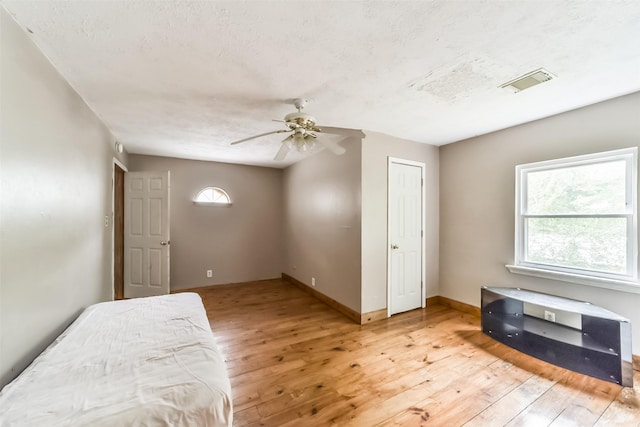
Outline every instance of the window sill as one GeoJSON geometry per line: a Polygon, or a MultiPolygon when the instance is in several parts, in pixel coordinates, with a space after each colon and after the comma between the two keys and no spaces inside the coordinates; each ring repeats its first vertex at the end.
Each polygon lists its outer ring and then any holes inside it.
{"type": "Polygon", "coordinates": [[[524,275],[579,284],[609,289],[631,293],[640,294],[640,283],[613,279],[600,278],[569,273],[546,270],[536,268],[512,265],[506,265],[506,267],[511,273],[524,275]]]}
{"type": "Polygon", "coordinates": [[[202,202],[194,201],[193,204],[197,206],[206,206],[225,207],[229,207],[233,204],[229,203],[225,203],[209,202],[202,202]]]}

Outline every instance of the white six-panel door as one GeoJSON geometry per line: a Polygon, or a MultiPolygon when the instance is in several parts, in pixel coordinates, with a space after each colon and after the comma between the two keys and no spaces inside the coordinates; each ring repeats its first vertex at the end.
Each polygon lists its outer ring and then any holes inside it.
{"type": "Polygon", "coordinates": [[[163,172],[130,172],[125,175],[124,280],[124,298],[132,298],[157,295],[168,294],[170,289],[169,282],[169,263],[170,251],[169,228],[169,171],[163,172]]]}
{"type": "Polygon", "coordinates": [[[390,158],[388,167],[389,179],[388,209],[389,213],[388,223],[389,233],[389,306],[388,311],[390,315],[425,306],[425,297],[423,287],[423,176],[424,164],[390,158]]]}

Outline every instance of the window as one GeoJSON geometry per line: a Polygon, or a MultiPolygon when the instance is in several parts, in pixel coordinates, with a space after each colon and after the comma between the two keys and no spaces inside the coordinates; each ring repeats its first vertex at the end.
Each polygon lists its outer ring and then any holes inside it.
{"type": "Polygon", "coordinates": [[[516,229],[515,266],[557,273],[565,277],[552,277],[561,280],[573,277],[590,277],[602,281],[637,282],[636,176],[637,150],[634,148],[516,166],[516,229]]]}
{"type": "Polygon", "coordinates": [[[197,195],[194,201],[195,204],[204,205],[231,205],[231,201],[229,196],[226,191],[218,187],[207,187],[200,191],[197,195]]]}

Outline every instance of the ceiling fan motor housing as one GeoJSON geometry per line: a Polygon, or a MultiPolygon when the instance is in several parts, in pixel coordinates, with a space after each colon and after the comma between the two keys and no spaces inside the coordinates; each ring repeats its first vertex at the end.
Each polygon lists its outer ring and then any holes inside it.
{"type": "Polygon", "coordinates": [[[314,117],[308,114],[300,112],[296,112],[285,115],[285,120],[286,124],[292,129],[296,127],[300,126],[308,130],[313,130],[314,126],[315,128],[316,121],[314,117]]]}

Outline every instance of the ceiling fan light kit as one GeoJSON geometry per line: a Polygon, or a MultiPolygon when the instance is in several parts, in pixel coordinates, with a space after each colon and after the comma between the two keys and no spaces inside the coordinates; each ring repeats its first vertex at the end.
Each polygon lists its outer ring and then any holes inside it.
{"type": "MultiPolygon", "coordinates": [[[[278,133],[293,133],[281,141],[281,147],[273,159],[277,161],[281,161],[285,159],[290,149],[294,148],[300,152],[305,152],[313,150],[316,146],[316,139],[322,145],[334,153],[338,155],[344,154],[345,149],[336,143],[332,141],[323,140],[322,138],[318,139],[318,134],[323,133],[321,127],[316,126],[316,119],[312,115],[302,112],[308,101],[302,98],[297,98],[292,100],[297,112],[287,114],[284,118],[284,124],[289,129],[284,129],[268,132],[232,142],[231,145],[234,145],[265,136],[278,133]]],[[[331,132],[324,133],[331,133],[340,134],[339,129],[333,128],[331,132]]]]}

